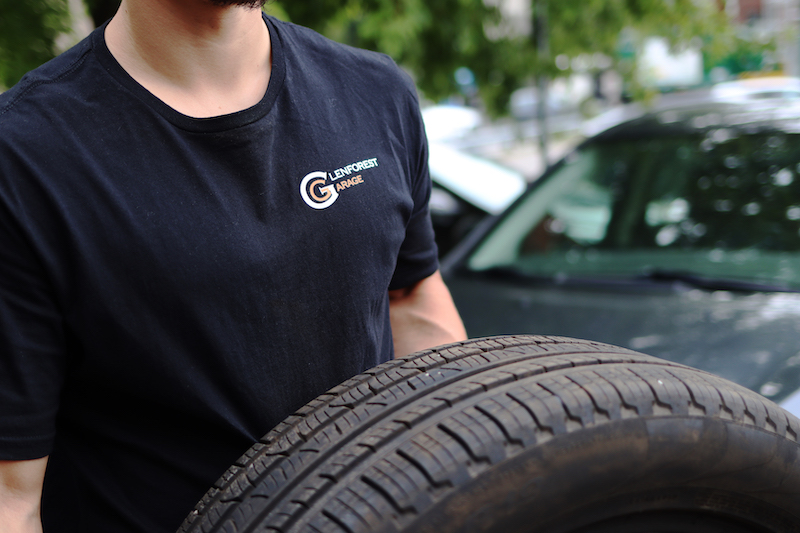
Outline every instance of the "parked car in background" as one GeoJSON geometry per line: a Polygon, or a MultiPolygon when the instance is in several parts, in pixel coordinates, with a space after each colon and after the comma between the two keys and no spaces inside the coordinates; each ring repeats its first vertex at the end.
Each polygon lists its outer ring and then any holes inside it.
{"type": "Polygon", "coordinates": [[[471,337],[515,333],[553,334],[612,343],[706,370],[748,387],[800,414],[800,360],[800,94],[796,80],[778,80],[729,83],[706,90],[664,96],[649,108],[633,105],[613,110],[587,126],[588,139],[542,177],[506,211],[475,230],[442,263],[446,279],[471,337]]]}
{"type": "Polygon", "coordinates": [[[457,149],[452,142],[476,128],[481,122],[479,111],[461,106],[444,105],[425,108],[422,113],[429,141],[429,165],[432,182],[431,200],[429,204],[438,246],[441,254],[447,253],[471,230],[487,216],[500,214],[523,193],[526,187],[525,178],[518,172],[491,161],[457,149]]]}

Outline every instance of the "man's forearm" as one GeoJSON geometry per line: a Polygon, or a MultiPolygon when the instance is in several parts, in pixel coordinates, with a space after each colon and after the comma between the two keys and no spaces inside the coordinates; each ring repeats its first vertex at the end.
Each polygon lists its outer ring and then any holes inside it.
{"type": "Polygon", "coordinates": [[[394,343],[395,357],[400,357],[430,347],[466,339],[466,332],[449,292],[438,271],[431,276],[410,287],[390,292],[390,317],[394,343]]]}
{"type": "Polygon", "coordinates": [[[0,461],[0,526],[0,530],[4,533],[42,533],[42,527],[40,513],[40,507],[42,488],[47,461],[47,457],[39,459],[24,461],[0,461]]]}

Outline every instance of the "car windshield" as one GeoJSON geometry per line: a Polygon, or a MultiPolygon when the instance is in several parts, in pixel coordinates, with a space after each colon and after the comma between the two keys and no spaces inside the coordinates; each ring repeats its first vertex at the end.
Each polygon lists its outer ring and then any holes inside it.
{"type": "Polygon", "coordinates": [[[512,270],[517,274],[548,278],[604,280],[636,277],[687,278],[740,282],[787,290],[800,290],[800,135],[783,131],[748,131],[718,128],[703,131],[599,137],[583,146],[516,204],[468,258],[467,265],[471,270],[512,270]]]}

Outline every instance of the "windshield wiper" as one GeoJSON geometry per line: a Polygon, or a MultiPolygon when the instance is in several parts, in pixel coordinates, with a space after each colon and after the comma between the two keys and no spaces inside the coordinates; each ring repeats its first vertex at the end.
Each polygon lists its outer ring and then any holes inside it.
{"type": "Polygon", "coordinates": [[[685,271],[656,269],[636,277],[639,279],[658,282],[677,282],[710,291],[719,290],[739,292],[800,292],[798,289],[785,285],[778,285],[725,278],[703,276],[685,271]]]}
{"type": "Polygon", "coordinates": [[[655,269],[642,274],[630,276],[593,276],[561,274],[546,275],[528,273],[521,269],[509,266],[498,266],[486,270],[470,271],[472,275],[488,278],[535,285],[603,286],[612,286],[633,288],[637,286],[642,287],[655,283],[662,284],[672,284],[677,283],[709,291],[754,292],[800,292],[798,288],[789,286],[731,279],[703,276],[686,271],[655,269]]]}
{"type": "Polygon", "coordinates": [[[652,281],[645,278],[626,276],[613,276],[597,275],[591,276],[570,274],[563,272],[551,274],[535,274],[516,267],[508,266],[498,266],[483,270],[468,270],[470,275],[490,279],[528,285],[550,285],[576,287],[613,287],[634,289],[652,285],[652,281]]]}
{"type": "Polygon", "coordinates": [[[554,276],[530,274],[518,268],[509,266],[499,266],[481,270],[469,270],[471,274],[493,279],[498,279],[514,281],[522,281],[536,283],[553,283],[558,279],[554,276]]]}

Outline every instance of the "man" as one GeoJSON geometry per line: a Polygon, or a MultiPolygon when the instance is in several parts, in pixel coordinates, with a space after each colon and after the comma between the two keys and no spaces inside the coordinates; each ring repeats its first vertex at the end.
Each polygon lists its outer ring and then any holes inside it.
{"type": "Polygon", "coordinates": [[[0,523],[4,532],[41,531],[40,498],[45,532],[173,532],[208,487],[252,442],[302,404],[354,374],[392,357],[466,337],[463,327],[439,273],[427,209],[429,189],[426,146],[412,83],[385,57],[336,45],[305,29],[265,17],[253,3],[200,0],[123,0],[115,18],[73,49],[30,74],[0,98],[0,523]]]}

